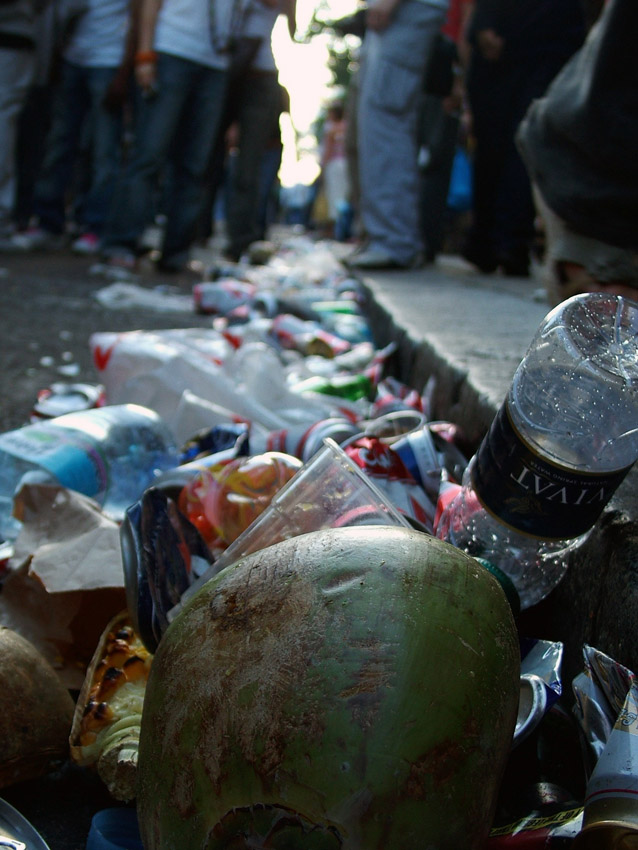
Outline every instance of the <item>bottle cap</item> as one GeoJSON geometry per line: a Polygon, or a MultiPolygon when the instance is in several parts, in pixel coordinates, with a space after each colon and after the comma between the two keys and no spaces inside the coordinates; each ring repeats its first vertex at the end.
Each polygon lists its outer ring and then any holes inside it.
{"type": "Polygon", "coordinates": [[[136,809],[122,808],[110,808],[99,811],[95,814],[92,820],[85,850],[143,850],[143,846],[139,832],[136,809]]]}
{"type": "Polygon", "coordinates": [[[512,581],[502,570],[492,563],[480,557],[476,557],[475,560],[492,573],[499,583],[504,591],[515,617],[520,613],[520,600],[519,595],[512,581]]]}

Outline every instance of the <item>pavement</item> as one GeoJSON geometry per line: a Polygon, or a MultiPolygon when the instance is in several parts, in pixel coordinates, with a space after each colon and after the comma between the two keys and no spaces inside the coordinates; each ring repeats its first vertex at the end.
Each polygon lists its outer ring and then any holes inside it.
{"type": "MultiPolygon", "coordinates": [[[[537,273],[528,279],[479,274],[456,256],[441,256],[436,263],[421,270],[378,272],[363,275],[369,319],[379,346],[395,339],[399,346],[391,364],[395,375],[421,391],[428,383],[435,418],[449,419],[461,425],[471,446],[477,446],[507,392],[512,376],[535,331],[549,308],[537,273]]],[[[87,340],[94,331],[125,331],[137,328],[210,327],[210,318],[188,309],[160,311],[147,304],[109,304],[96,296],[114,281],[105,281],[94,258],[77,257],[65,251],[52,254],[0,255],[0,431],[26,423],[39,390],[58,380],[97,382],[87,340]]],[[[520,620],[525,634],[565,642],[565,682],[580,671],[582,643],[596,646],[633,670],[638,670],[638,530],[636,520],[638,477],[635,470],[628,476],[585,550],[554,593],[520,620]]],[[[84,846],[92,811],[109,804],[99,783],[85,780],[68,767],[61,776],[3,791],[3,795],[33,821],[36,828],[46,828],[50,850],[78,850],[84,846]],[[63,815],[64,800],[70,800],[79,787],[85,804],[78,807],[73,824],[63,815]]],[[[191,293],[194,278],[188,275],[160,276],[146,263],[137,279],[138,285],[163,296],[183,299],[191,293]]],[[[219,256],[214,246],[195,253],[202,264],[212,264],[219,256]]],[[[342,257],[347,248],[334,244],[334,250],[342,257]]]]}

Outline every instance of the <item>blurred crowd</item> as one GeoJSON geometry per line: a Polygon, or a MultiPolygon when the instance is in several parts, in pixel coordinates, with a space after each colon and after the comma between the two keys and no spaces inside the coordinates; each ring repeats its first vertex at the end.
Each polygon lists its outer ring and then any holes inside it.
{"type": "Polygon", "coordinates": [[[278,117],[287,107],[271,48],[271,32],[279,15],[287,16],[291,37],[296,29],[294,2],[287,0],[12,0],[0,4],[0,107],[3,138],[0,183],[0,228],[4,250],[50,249],[64,244],[72,227],[74,252],[101,255],[110,264],[134,269],[148,224],[161,219],[163,233],[157,266],[168,272],[187,267],[193,242],[210,234],[212,211],[223,185],[227,192],[226,215],[229,256],[238,257],[252,241],[263,238],[266,222],[267,198],[278,170],[281,153],[278,117]]]}
{"type": "MultiPolygon", "coordinates": [[[[481,272],[528,277],[535,256],[544,260],[548,287],[556,301],[573,291],[604,286],[635,293],[637,180],[631,148],[636,140],[636,75],[629,33],[637,31],[635,0],[374,0],[346,19],[331,22],[335,34],[359,36],[361,46],[344,96],[326,106],[320,137],[320,177],[314,187],[298,187],[297,214],[289,191],[289,220],[309,225],[320,219],[325,234],[357,245],[346,262],[355,270],[418,268],[451,247],[481,272]]],[[[296,0],[1,0],[0,11],[0,250],[19,251],[56,248],[71,241],[74,252],[100,255],[106,264],[132,269],[146,250],[143,236],[151,222],[162,222],[157,264],[164,271],[187,269],[192,245],[213,235],[217,208],[223,207],[227,258],[238,261],[252,243],[265,238],[279,211],[278,175],[282,154],[280,116],[289,109],[289,96],[280,83],[270,38],[279,15],[286,16],[290,38],[296,36],[296,0]]]]}

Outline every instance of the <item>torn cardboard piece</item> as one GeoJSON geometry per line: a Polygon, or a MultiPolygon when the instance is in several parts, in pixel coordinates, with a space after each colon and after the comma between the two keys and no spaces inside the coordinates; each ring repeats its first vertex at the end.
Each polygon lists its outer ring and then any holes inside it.
{"type": "Polygon", "coordinates": [[[53,485],[24,485],[15,498],[14,513],[22,524],[0,597],[0,621],[31,641],[53,665],[68,689],[80,689],[85,671],[104,628],[112,617],[126,607],[126,600],[118,524],[106,517],[94,501],[78,493],[53,485]]]}

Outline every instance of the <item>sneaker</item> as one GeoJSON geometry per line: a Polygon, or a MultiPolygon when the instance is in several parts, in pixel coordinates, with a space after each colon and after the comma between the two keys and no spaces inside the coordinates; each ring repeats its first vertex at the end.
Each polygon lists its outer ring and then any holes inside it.
{"type": "Polygon", "coordinates": [[[343,260],[344,264],[349,268],[356,270],[404,270],[421,268],[424,264],[425,260],[424,256],[420,253],[416,255],[410,260],[406,262],[399,261],[383,250],[371,248],[368,248],[358,253],[354,253],[343,260]]]}
{"type": "Polygon", "coordinates": [[[106,257],[106,266],[111,268],[120,269],[128,271],[134,271],[137,266],[137,257],[133,252],[122,250],[120,251],[115,251],[106,257]]]}
{"type": "Polygon", "coordinates": [[[74,253],[85,256],[97,254],[100,249],[100,239],[94,232],[86,232],[73,241],[71,248],[74,253]]]}
{"type": "Polygon", "coordinates": [[[38,227],[31,227],[25,231],[13,234],[11,241],[17,250],[22,250],[26,252],[42,250],[58,250],[64,247],[65,239],[63,234],[57,234],[38,227]]]}

